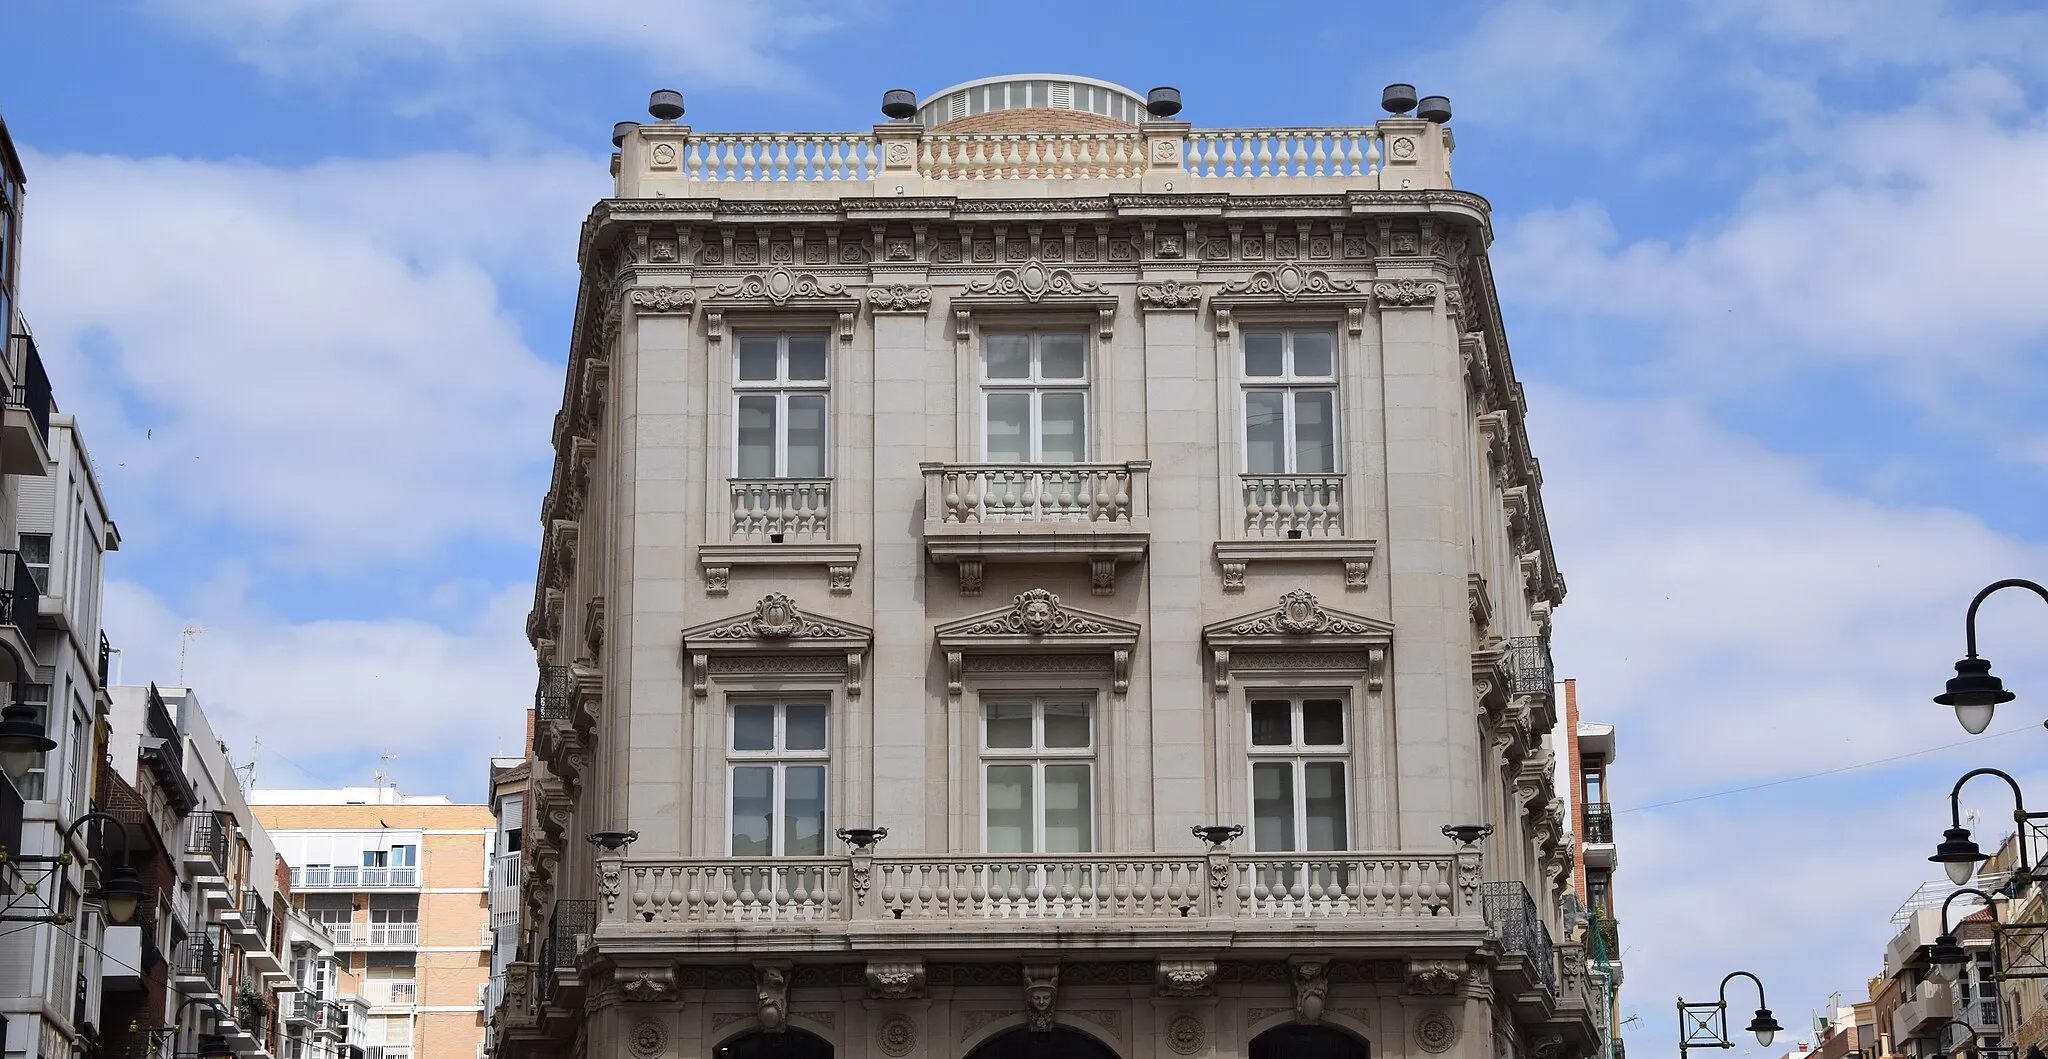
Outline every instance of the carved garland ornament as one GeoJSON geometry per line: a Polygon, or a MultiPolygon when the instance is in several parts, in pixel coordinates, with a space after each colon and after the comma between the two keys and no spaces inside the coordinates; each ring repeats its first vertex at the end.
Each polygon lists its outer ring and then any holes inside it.
{"type": "Polygon", "coordinates": [[[901,284],[892,285],[870,287],[867,293],[867,299],[873,311],[899,313],[923,312],[929,308],[933,296],[929,287],[913,287],[901,284]]]}
{"type": "Polygon", "coordinates": [[[1439,282],[1409,279],[1375,282],[1372,293],[1381,306],[1404,307],[1434,306],[1442,286],[1439,282]]]}
{"type": "Polygon", "coordinates": [[[1203,289],[1197,284],[1188,284],[1169,279],[1161,283],[1140,285],[1137,289],[1137,297],[1141,308],[1157,310],[1172,310],[1194,308],[1200,303],[1203,289]]]}
{"type": "Polygon", "coordinates": [[[687,313],[693,308],[696,298],[695,292],[689,288],[662,286],[660,287],[634,289],[630,295],[630,301],[640,313],[687,313]]]}
{"type": "Polygon", "coordinates": [[[1066,612],[1056,594],[1044,589],[1032,589],[1015,597],[1014,606],[1009,612],[971,626],[965,632],[971,635],[1006,634],[1023,634],[1040,636],[1056,633],[1085,635],[1111,633],[1110,629],[1098,623],[1066,612]]]}

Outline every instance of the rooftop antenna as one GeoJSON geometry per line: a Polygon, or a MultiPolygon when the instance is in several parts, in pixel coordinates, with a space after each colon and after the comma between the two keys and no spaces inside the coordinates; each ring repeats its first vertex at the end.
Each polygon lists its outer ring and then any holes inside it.
{"type": "Polygon", "coordinates": [[[181,631],[178,677],[180,687],[187,686],[185,682],[185,667],[187,648],[193,638],[203,634],[206,630],[196,624],[188,622],[181,631]]]}
{"type": "Polygon", "coordinates": [[[374,784],[380,788],[384,788],[388,783],[391,787],[396,788],[396,783],[390,783],[390,777],[386,767],[390,761],[397,759],[398,755],[394,752],[388,751],[380,755],[380,766],[374,773],[374,784]]]}

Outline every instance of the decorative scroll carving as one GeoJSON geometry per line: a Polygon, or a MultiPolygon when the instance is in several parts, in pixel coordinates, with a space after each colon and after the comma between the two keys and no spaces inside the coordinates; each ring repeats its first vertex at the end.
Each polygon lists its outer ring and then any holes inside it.
{"type": "Polygon", "coordinates": [[[1032,589],[1017,596],[1012,609],[1005,614],[977,623],[963,631],[968,635],[999,634],[1022,634],[1041,636],[1056,633],[1087,634],[1106,634],[1112,631],[1106,626],[1066,611],[1055,593],[1042,589],[1032,589]]]}
{"type": "Polygon", "coordinates": [[[706,634],[705,638],[713,640],[752,639],[842,638],[857,634],[843,627],[814,619],[803,614],[789,597],[780,593],[772,593],[758,602],[752,615],[706,634]]]}
{"type": "Polygon", "coordinates": [[[1212,960],[1162,960],[1158,961],[1156,972],[1158,989],[1161,996],[1178,997],[1203,997],[1211,994],[1217,974],[1217,964],[1212,960]]]}
{"type": "Polygon", "coordinates": [[[865,976],[871,996],[879,1000],[904,1000],[921,998],[925,993],[926,973],[923,961],[892,962],[871,961],[866,965],[865,976]]]}
{"type": "Polygon", "coordinates": [[[673,968],[645,968],[620,973],[619,978],[621,992],[627,1001],[639,1003],[665,1002],[675,999],[677,992],[677,985],[673,968]]]}
{"type": "Polygon", "coordinates": [[[1261,617],[1231,626],[1229,630],[1234,635],[1288,635],[1295,636],[1327,633],[1341,635],[1362,635],[1378,631],[1372,627],[1333,615],[1323,608],[1312,592],[1306,589],[1293,589],[1283,594],[1277,610],[1261,617]]]}
{"type": "Polygon", "coordinates": [[[1100,284],[1076,280],[1069,269],[1047,267],[1043,260],[1035,256],[1028,259],[1018,267],[998,270],[992,278],[967,283],[965,293],[996,296],[1022,296],[1027,302],[1036,303],[1046,297],[1065,297],[1102,293],[1100,284]]]}
{"type": "Polygon", "coordinates": [[[743,277],[738,283],[722,285],[716,288],[712,297],[723,299],[764,300],[779,307],[794,301],[831,299],[845,296],[844,284],[820,280],[813,274],[795,272],[786,267],[778,267],[769,271],[743,277]]]}
{"type": "Polygon", "coordinates": [[[1331,295],[1357,292],[1356,280],[1332,279],[1327,272],[1305,268],[1290,264],[1273,269],[1261,270],[1244,280],[1221,285],[1218,295],[1276,296],[1286,301],[1293,301],[1304,295],[1331,295]]]}
{"type": "Polygon", "coordinates": [[[1435,959],[1414,959],[1407,962],[1406,979],[1407,992],[1420,995],[1449,995],[1456,992],[1465,977],[1467,969],[1462,961],[1435,959]]]}

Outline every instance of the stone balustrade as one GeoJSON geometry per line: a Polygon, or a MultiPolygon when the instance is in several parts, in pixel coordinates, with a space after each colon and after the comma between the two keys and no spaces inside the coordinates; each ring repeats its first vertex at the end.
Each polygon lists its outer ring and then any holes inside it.
{"type": "Polygon", "coordinates": [[[1061,132],[989,134],[928,134],[921,140],[919,174],[932,180],[1068,179],[1119,178],[1139,176],[1146,167],[1145,140],[1135,131],[1127,133],[1085,133],[1061,132]]]}
{"type": "Polygon", "coordinates": [[[1251,539],[1299,539],[1340,538],[1344,536],[1343,503],[1343,476],[1339,474],[1249,474],[1241,476],[1244,513],[1244,537],[1251,539]]]}
{"type": "Polygon", "coordinates": [[[1117,524],[1128,526],[1148,515],[1145,490],[1149,461],[1111,464],[924,464],[927,518],[944,526],[996,523],[1117,524]]]}
{"type": "Polygon", "coordinates": [[[778,542],[797,543],[823,541],[829,538],[831,479],[730,479],[731,540],[738,542],[778,542]]]}
{"type": "Polygon", "coordinates": [[[1343,176],[1372,177],[1381,170],[1380,132],[1374,127],[1330,128],[1301,128],[1191,129],[1182,155],[1185,172],[1202,177],[1315,176],[1343,176]]]}
{"type": "Polygon", "coordinates": [[[1479,914],[1457,893],[1455,854],[1376,852],[1237,855],[1217,852],[1203,854],[931,855],[774,858],[635,859],[605,862],[607,922],[730,926],[811,922],[1164,921],[1180,920],[1377,922],[1479,914]]]}
{"type": "Polygon", "coordinates": [[[706,182],[806,182],[872,179],[880,169],[880,143],[872,133],[693,133],[678,162],[681,173],[690,179],[706,182]]]}

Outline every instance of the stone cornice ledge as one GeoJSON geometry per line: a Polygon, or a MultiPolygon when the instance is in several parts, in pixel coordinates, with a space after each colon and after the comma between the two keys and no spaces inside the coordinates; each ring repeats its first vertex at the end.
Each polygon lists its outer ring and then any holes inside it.
{"type": "Polygon", "coordinates": [[[727,594],[730,569],[735,566],[818,566],[827,568],[831,595],[846,595],[852,592],[852,577],[860,559],[861,547],[858,543],[727,543],[729,544],[699,544],[698,560],[707,577],[707,595],[720,596],[727,594]]]}
{"type": "Polygon", "coordinates": [[[1377,551],[1377,542],[1369,539],[1322,538],[1305,539],[1218,541],[1213,546],[1214,555],[1223,570],[1223,587],[1226,592],[1244,591],[1245,570],[1250,562],[1302,561],[1338,562],[1344,564],[1346,590],[1361,590],[1366,587],[1368,576],[1377,551]]]}

